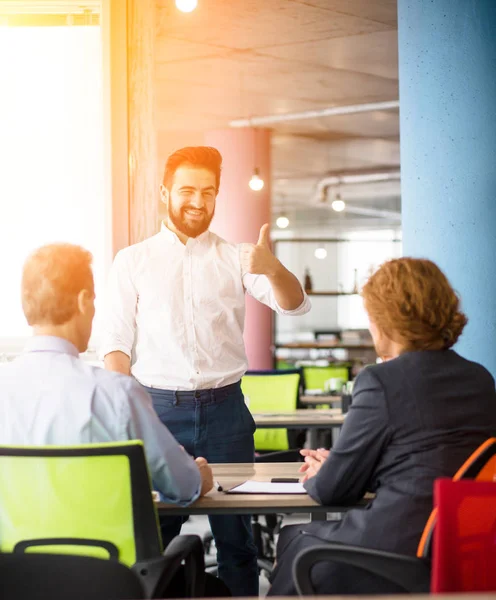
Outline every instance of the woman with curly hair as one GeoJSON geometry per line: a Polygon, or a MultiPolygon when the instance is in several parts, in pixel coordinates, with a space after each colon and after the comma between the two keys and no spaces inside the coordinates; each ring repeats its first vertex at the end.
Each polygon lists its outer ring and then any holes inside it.
{"type": "MultiPolygon", "coordinates": [[[[337,542],[414,556],[433,504],[433,483],[437,477],[451,477],[478,446],[496,433],[496,396],[494,379],[485,368],[460,356],[452,349],[468,321],[460,308],[459,299],[441,270],[428,259],[400,258],[385,263],[367,282],[362,293],[376,350],[384,362],[366,368],[357,376],[350,409],[335,447],[331,450],[302,450],[305,462],[301,469],[308,494],[323,505],[355,504],[368,491],[375,492],[375,498],[366,509],[351,509],[340,522],[316,522],[285,527],[278,540],[277,565],[272,575],[271,595],[291,595],[296,593],[291,574],[293,559],[303,548],[328,542],[337,542]]],[[[317,564],[312,571],[312,582],[318,594],[348,594],[402,592],[400,588],[355,568],[326,562],[317,564]]]]}

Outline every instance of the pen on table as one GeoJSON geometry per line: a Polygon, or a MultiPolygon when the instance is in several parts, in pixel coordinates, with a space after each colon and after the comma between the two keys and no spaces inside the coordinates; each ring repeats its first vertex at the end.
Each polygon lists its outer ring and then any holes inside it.
{"type": "Polygon", "coordinates": [[[214,485],[215,489],[219,492],[221,492],[223,491],[223,487],[220,485],[218,481],[214,481],[214,485]]]}

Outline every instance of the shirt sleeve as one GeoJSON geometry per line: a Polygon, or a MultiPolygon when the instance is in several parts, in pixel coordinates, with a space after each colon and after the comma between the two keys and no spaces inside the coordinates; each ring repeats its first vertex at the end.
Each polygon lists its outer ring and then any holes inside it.
{"type": "Polygon", "coordinates": [[[352,402],[336,444],[317,474],[304,484],[310,496],[323,505],[349,504],[359,501],[369,488],[374,471],[383,452],[392,435],[389,425],[388,414],[384,391],[380,382],[369,369],[365,369],[358,376],[355,383],[352,402]]]}
{"type": "Polygon", "coordinates": [[[182,506],[189,505],[199,497],[201,489],[201,478],[197,465],[189,454],[181,448],[171,433],[160,420],[153,409],[152,401],[149,395],[138,382],[129,377],[127,384],[128,388],[127,392],[130,410],[127,426],[127,434],[130,439],[141,439],[144,444],[147,461],[154,487],[159,491],[165,502],[172,502],[182,506]]]}
{"type": "Polygon", "coordinates": [[[265,275],[255,275],[250,273],[246,273],[242,275],[243,284],[248,294],[260,302],[268,306],[278,314],[292,316],[300,316],[309,312],[311,307],[310,300],[302,288],[304,298],[300,306],[292,310],[285,310],[279,305],[276,299],[270,283],[268,279],[265,275]]]}
{"type": "Polygon", "coordinates": [[[102,341],[99,354],[101,361],[109,352],[120,351],[131,357],[132,350],[134,343],[136,327],[136,314],[138,294],[132,278],[130,267],[130,254],[120,250],[115,258],[108,277],[106,304],[104,319],[102,323],[102,341]]]}

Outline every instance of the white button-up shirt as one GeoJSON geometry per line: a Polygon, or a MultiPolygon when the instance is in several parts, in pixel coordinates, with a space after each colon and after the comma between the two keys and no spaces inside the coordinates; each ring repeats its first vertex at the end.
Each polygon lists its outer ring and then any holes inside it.
{"type": "Polygon", "coordinates": [[[310,311],[310,302],[305,293],[301,306],[291,311],[283,310],[277,303],[267,276],[242,273],[240,261],[240,246],[229,243],[209,231],[182,244],[175,234],[163,225],[161,232],[142,242],[121,250],[116,256],[110,273],[101,357],[113,351],[120,351],[132,357],[131,373],[141,383],[147,386],[173,390],[187,390],[217,388],[237,382],[248,367],[243,338],[245,311],[245,291],[280,314],[289,315],[301,315],[310,311]]]}
{"type": "Polygon", "coordinates": [[[201,485],[199,470],[191,457],[182,449],[169,431],[161,422],[154,411],[149,394],[132,378],[89,365],[80,359],[77,349],[67,340],[50,336],[35,336],[28,341],[24,353],[14,361],[0,367],[0,445],[42,446],[49,445],[72,445],[141,439],[144,444],[147,461],[155,487],[167,501],[188,505],[199,496],[201,485]]]}

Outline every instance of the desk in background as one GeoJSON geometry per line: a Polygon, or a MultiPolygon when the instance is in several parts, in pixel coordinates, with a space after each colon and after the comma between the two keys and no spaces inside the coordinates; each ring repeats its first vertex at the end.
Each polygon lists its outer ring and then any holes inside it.
{"type": "Polygon", "coordinates": [[[305,429],[309,430],[308,444],[312,448],[317,447],[317,430],[339,428],[343,425],[345,417],[339,408],[323,410],[314,410],[302,409],[296,410],[290,413],[256,413],[252,414],[256,424],[257,428],[274,428],[297,429],[305,429]]]}
{"type": "Polygon", "coordinates": [[[306,407],[307,406],[311,407],[321,405],[332,405],[330,404],[340,405],[342,399],[341,395],[318,394],[312,395],[308,395],[302,394],[299,399],[301,405],[306,407]]]}

